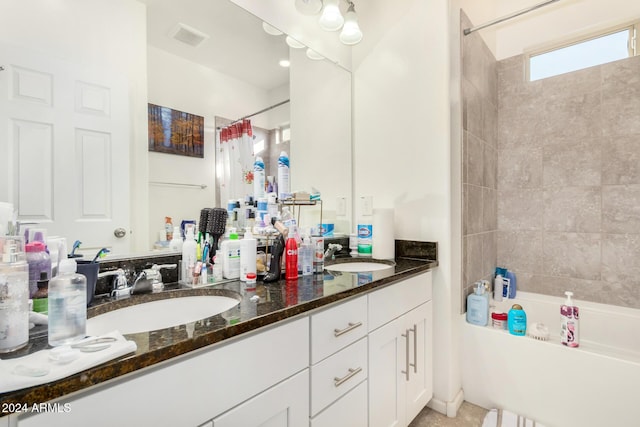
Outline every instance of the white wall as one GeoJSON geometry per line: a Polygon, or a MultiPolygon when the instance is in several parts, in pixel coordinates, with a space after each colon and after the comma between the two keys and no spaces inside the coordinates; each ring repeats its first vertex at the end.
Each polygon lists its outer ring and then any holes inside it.
{"type": "Polygon", "coordinates": [[[39,1],[5,0],[0,3],[0,42],[42,52],[68,62],[103,68],[128,78],[130,92],[131,188],[131,219],[130,228],[133,232],[131,237],[132,249],[146,247],[147,192],[146,171],[147,110],[146,105],[146,26],[145,7],[140,2],[129,0],[116,0],[110,1],[94,0],[39,1]]]}
{"type": "MultiPolygon", "coordinates": [[[[215,207],[215,116],[236,119],[260,110],[271,104],[268,92],[223,74],[150,46],[148,52],[148,66],[149,102],[205,117],[204,158],[198,158],[160,153],[149,152],[149,181],[194,184],[207,184],[207,189],[149,185],[149,228],[150,237],[148,245],[152,245],[158,238],[158,231],[163,228],[165,216],[172,216],[174,225],[179,225],[182,219],[199,219],[200,208],[215,207]]],[[[253,126],[269,128],[268,116],[264,114],[251,119],[253,126]]],[[[282,90],[281,95],[288,97],[282,90]]]]}
{"type": "Polygon", "coordinates": [[[443,412],[450,412],[461,387],[461,382],[457,357],[457,333],[454,325],[459,302],[459,256],[453,254],[459,250],[459,241],[452,242],[452,217],[459,216],[459,203],[452,205],[450,127],[449,4],[446,0],[429,1],[415,0],[399,2],[377,0],[358,4],[358,14],[365,36],[361,44],[355,46],[353,51],[355,151],[355,196],[372,195],[375,208],[395,207],[395,238],[438,241],[440,266],[434,271],[434,399],[431,405],[443,412]]]}

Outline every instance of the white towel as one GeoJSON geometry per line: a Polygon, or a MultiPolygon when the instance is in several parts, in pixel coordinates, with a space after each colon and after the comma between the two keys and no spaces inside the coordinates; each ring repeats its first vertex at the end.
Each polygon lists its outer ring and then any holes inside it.
{"type": "Polygon", "coordinates": [[[492,409],[486,415],[483,422],[482,427],[544,427],[543,425],[527,418],[502,409],[492,409]]]}
{"type": "Polygon", "coordinates": [[[67,377],[74,374],[137,350],[136,342],[126,340],[118,331],[113,331],[101,337],[112,337],[117,339],[108,348],[94,352],[79,352],[77,359],[65,364],[60,364],[49,359],[50,349],[42,350],[26,356],[14,359],[0,360],[0,393],[12,391],[43,384],[67,377]],[[49,370],[46,375],[35,377],[16,374],[13,370],[19,365],[40,370],[49,370]]]}

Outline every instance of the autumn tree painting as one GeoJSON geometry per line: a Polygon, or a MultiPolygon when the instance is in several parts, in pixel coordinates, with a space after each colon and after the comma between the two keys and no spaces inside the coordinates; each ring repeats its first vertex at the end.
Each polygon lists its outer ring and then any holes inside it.
{"type": "Polygon", "coordinates": [[[148,117],[149,151],[159,152],[204,158],[204,118],[199,116],[165,107],[160,106],[148,103],[148,117]]]}

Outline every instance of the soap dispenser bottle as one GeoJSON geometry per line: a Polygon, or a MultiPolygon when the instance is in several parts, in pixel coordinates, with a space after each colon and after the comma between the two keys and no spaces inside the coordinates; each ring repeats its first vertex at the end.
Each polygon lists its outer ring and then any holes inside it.
{"type": "Polygon", "coordinates": [[[571,347],[579,347],[579,311],[578,307],[574,305],[571,298],[573,293],[568,291],[564,293],[567,297],[565,302],[561,307],[560,311],[561,317],[561,343],[566,346],[571,347]]]}
{"type": "Polygon", "coordinates": [[[467,297],[467,310],[466,319],[468,323],[480,326],[487,326],[489,317],[489,303],[488,298],[484,295],[485,287],[482,282],[475,282],[475,291],[467,297]]]}

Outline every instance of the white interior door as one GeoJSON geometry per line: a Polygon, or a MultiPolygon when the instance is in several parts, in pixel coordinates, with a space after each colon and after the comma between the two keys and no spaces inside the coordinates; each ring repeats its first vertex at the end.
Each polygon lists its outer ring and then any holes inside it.
{"type": "Polygon", "coordinates": [[[65,236],[70,244],[76,239],[82,241],[82,248],[90,250],[106,247],[121,253],[129,251],[129,119],[128,86],[126,79],[98,67],[92,68],[63,61],[42,53],[0,44],[0,65],[5,69],[0,72],[0,170],[0,201],[13,202],[20,220],[38,222],[40,227],[46,228],[49,236],[65,236]],[[115,229],[125,230],[123,237],[116,237],[115,229]]]}

